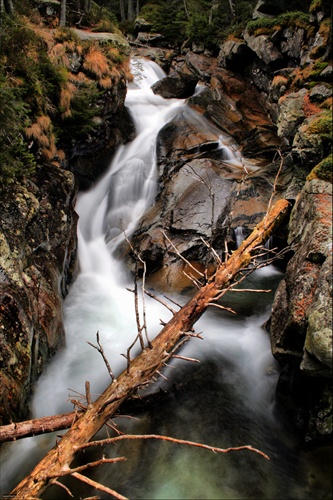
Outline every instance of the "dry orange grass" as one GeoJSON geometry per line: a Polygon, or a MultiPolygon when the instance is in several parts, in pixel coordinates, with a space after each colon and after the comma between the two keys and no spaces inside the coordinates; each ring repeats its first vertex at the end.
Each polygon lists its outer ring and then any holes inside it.
{"type": "Polygon", "coordinates": [[[288,82],[288,79],[285,77],[281,75],[277,75],[273,78],[272,83],[272,87],[275,88],[279,88],[283,86],[287,86],[288,82]]]}
{"type": "Polygon", "coordinates": [[[110,76],[108,76],[106,77],[100,78],[98,82],[100,86],[104,89],[110,89],[112,86],[112,80],[110,76]]]}
{"type": "Polygon", "coordinates": [[[64,44],[60,43],[58,43],[51,49],[50,53],[50,57],[53,62],[59,65],[65,66],[67,69],[69,66],[69,61],[64,44]]]}
{"type": "Polygon", "coordinates": [[[50,142],[48,135],[52,132],[52,126],[50,118],[46,114],[38,117],[36,122],[29,127],[25,131],[27,138],[36,140],[40,146],[44,146],[45,147],[49,146],[50,142]]]}
{"type": "Polygon", "coordinates": [[[55,139],[52,128],[52,123],[50,117],[46,115],[42,115],[37,118],[36,122],[26,129],[25,133],[28,139],[32,139],[36,141],[38,145],[41,149],[41,154],[43,159],[48,161],[56,155],[57,151],[55,144],[55,139]]]}
{"type": "Polygon", "coordinates": [[[92,46],[89,51],[85,56],[83,66],[84,69],[99,79],[103,78],[110,75],[110,67],[107,59],[105,55],[99,50],[94,46],[92,46]]]}
{"type": "Polygon", "coordinates": [[[69,81],[62,86],[60,94],[60,102],[59,102],[62,112],[62,118],[65,118],[71,116],[71,111],[70,106],[71,102],[75,95],[77,91],[77,89],[75,85],[69,81]]]}

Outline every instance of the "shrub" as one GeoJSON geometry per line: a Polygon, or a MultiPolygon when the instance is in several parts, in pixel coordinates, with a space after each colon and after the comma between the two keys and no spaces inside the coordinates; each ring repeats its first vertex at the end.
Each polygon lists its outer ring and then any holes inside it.
{"type": "Polygon", "coordinates": [[[73,97],[71,103],[71,113],[64,117],[62,121],[58,123],[57,132],[58,137],[62,142],[67,143],[71,138],[75,139],[92,132],[95,128],[95,124],[94,117],[100,113],[97,102],[98,101],[99,93],[96,83],[91,82],[88,84],[80,87],[80,89],[73,97]]]}
{"type": "Polygon", "coordinates": [[[16,178],[33,173],[36,167],[36,163],[33,154],[29,151],[27,143],[24,140],[24,127],[28,122],[29,109],[22,99],[19,88],[11,88],[2,76],[0,79],[0,183],[10,183],[16,178]]]}

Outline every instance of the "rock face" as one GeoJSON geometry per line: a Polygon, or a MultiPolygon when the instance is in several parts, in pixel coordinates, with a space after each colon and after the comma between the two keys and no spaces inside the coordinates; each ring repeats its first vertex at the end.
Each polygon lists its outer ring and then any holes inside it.
{"type": "Polygon", "coordinates": [[[319,179],[314,179],[306,183],[292,211],[289,229],[289,244],[296,250],[287,267],[285,279],[281,281],[273,305],[271,325],[271,334],[272,352],[284,367],[278,390],[278,394],[293,419],[309,441],[323,440],[332,434],[332,420],[330,395],[332,387],[332,184],[319,179]],[[284,376],[287,372],[290,383],[286,385],[284,376]],[[291,403],[295,398],[298,402],[298,408],[291,403]]]}
{"type": "Polygon", "coordinates": [[[50,164],[39,169],[34,179],[25,182],[3,190],[1,194],[2,204],[0,239],[0,345],[1,369],[0,422],[4,424],[21,419],[27,415],[27,399],[36,380],[48,360],[64,342],[61,301],[75,273],[76,253],[76,215],[74,211],[75,187],[73,174],[50,164]]]}

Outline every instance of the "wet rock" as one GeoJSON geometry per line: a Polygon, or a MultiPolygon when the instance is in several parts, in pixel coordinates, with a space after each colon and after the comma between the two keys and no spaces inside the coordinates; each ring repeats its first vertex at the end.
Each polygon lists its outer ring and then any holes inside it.
{"type": "Polygon", "coordinates": [[[156,46],[160,46],[165,42],[165,38],[162,34],[158,33],[146,32],[139,32],[136,39],[136,42],[142,44],[156,46]]]}
{"type": "Polygon", "coordinates": [[[132,47],[132,53],[134,57],[147,58],[145,59],[151,60],[155,62],[167,73],[169,72],[171,64],[175,57],[175,51],[171,49],[166,49],[159,47],[146,47],[132,47]]]}
{"type": "Polygon", "coordinates": [[[212,75],[214,70],[215,62],[214,58],[212,58],[201,53],[194,53],[193,51],[187,53],[185,59],[188,66],[191,71],[198,76],[199,80],[208,81],[212,75]]]}
{"type": "Polygon", "coordinates": [[[141,17],[137,17],[134,24],[134,30],[136,33],[143,32],[150,32],[152,28],[152,24],[147,21],[143,18],[141,17]]]}
{"type": "Polygon", "coordinates": [[[67,166],[73,172],[81,190],[88,189],[106,170],[116,150],[119,145],[127,142],[134,137],[135,129],[132,119],[124,105],[126,93],[126,86],[124,81],[123,83],[107,92],[103,96],[100,101],[100,105],[103,110],[103,114],[94,131],[87,137],[74,141],[69,138],[68,142],[64,146],[68,153],[68,159],[67,166]]]}
{"type": "Polygon", "coordinates": [[[187,98],[193,95],[199,78],[191,73],[186,73],[174,72],[157,82],[151,87],[154,94],[158,94],[167,99],[172,98],[178,98],[182,99],[187,98]]]}
{"type": "Polygon", "coordinates": [[[200,93],[189,99],[189,105],[201,113],[223,131],[231,136],[241,147],[245,156],[258,157],[273,156],[280,142],[276,134],[276,129],[262,103],[259,92],[244,79],[229,70],[219,68],[214,71],[214,75],[210,81],[210,88],[206,88],[200,93]]]}
{"type": "MultiPolygon", "coordinates": [[[[221,256],[225,251],[225,243],[228,242],[230,248],[235,248],[235,228],[241,225],[248,234],[260,222],[267,210],[278,165],[263,170],[254,163],[239,160],[228,143],[228,137],[223,135],[221,130],[189,109],[187,109],[162,128],[158,135],[157,148],[157,157],[160,179],[156,204],[144,215],[131,242],[145,261],[150,279],[161,287],[181,289],[194,284],[189,279],[185,279],[182,271],[187,265],[180,261],[179,253],[198,269],[204,271],[205,267],[211,265],[212,257],[204,241],[210,242],[217,253],[221,256]]],[[[291,177],[284,171],[281,175],[285,180],[287,186],[291,177]]]]}
{"type": "Polygon", "coordinates": [[[282,37],[283,35],[283,39],[281,42],[281,51],[283,55],[291,59],[298,61],[300,60],[302,48],[305,36],[305,30],[300,28],[296,30],[288,29],[283,30],[282,37]]]}

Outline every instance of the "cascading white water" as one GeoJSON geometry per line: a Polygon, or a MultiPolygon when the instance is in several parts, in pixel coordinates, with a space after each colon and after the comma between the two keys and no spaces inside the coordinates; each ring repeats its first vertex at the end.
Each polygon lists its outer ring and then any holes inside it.
{"type": "MultiPolygon", "coordinates": [[[[87,341],[96,343],[96,332],[99,331],[104,350],[116,375],[125,367],[125,360],[121,355],[133,341],[136,331],[133,295],[125,289],[127,281],[126,272],[113,255],[116,248],[133,231],[138,220],[153,201],[156,191],[156,169],[155,146],[157,134],[161,127],[184,107],[184,102],[179,100],[166,100],[152,93],[150,86],[165,75],[155,63],[137,60],[133,67],[136,78],[129,88],[126,103],[134,119],[137,135],[131,143],[120,147],[107,173],[91,190],[79,196],[77,208],[80,217],[78,231],[80,272],[64,303],[64,318],[66,333],[66,348],[56,356],[38,383],[32,403],[34,417],[72,410],[72,404],[66,401],[70,393],[76,399],[80,398],[77,393],[84,393],[84,382],[89,379],[93,398],[108,385],[109,375],[98,353],[88,345],[87,341]]],[[[226,314],[208,313],[198,322],[198,330],[204,330],[204,341],[195,340],[186,345],[182,354],[200,359],[203,365],[210,363],[229,367],[219,371],[218,378],[232,388],[245,405],[261,422],[272,419],[273,389],[276,379],[275,363],[271,355],[268,337],[260,327],[269,315],[269,302],[249,312],[247,319],[242,313],[236,320],[226,314]]],[[[55,441],[55,436],[41,436],[6,445],[1,455],[2,489],[7,492],[25,475],[55,441]]],[[[171,487],[171,479],[162,479],[156,471],[149,476],[149,487],[142,485],[137,495],[130,490],[134,478],[127,480],[130,498],[185,498],[184,490],[171,487]],[[159,479],[154,488],[155,473],[159,479]]],[[[189,431],[191,422],[197,439],[203,421],[220,410],[215,400],[213,405],[207,408],[207,417],[196,417],[194,412],[190,412],[183,428],[176,428],[176,422],[181,422],[181,412],[188,411],[181,404],[177,406],[178,418],[173,420],[171,433],[178,432],[178,438],[189,431]]],[[[210,480],[212,467],[201,462],[198,477],[204,486],[201,498],[227,498],[229,488],[222,494],[221,487],[213,486],[217,479],[210,480]]],[[[150,301],[147,305],[148,328],[151,338],[159,331],[159,318],[168,321],[168,312],[158,303],[150,301]]],[[[186,479],[183,468],[176,465],[171,474],[183,476],[189,496],[192,484],[198,488],[198,483],[191,478],[186,479]]],[[[178,361],[173,373],[171,367],[165,374],[170,377],[183,377],[184,366],[178,361]]],[[[240,161],[227,144],[220,143],[227,153],[226,161],[240,161]]],[[[221,433],[219,429],[211,444],[217,444],[221,433]]],[[[142,467],[152,467],[148,458],[142,467]]],[[[168,460],[169,468],[177,462],[168,460]]],[[[162,461],[162,468],[167,470],[166,464],[162,461]]],[[[238,494],[232,498],[246,498],[238,494]]],[[[235,445],[249,443],[231,442],[235,445]]],[[[101,482],[110,480],[108,475],[101,482]]],[[[249,499],[256,496],[250,492],[249,499]]],[[[265,272],[264,279],[271,273],[265,272]]],[[[193,494],[200,495],[198,489],[193,494]]]]}

